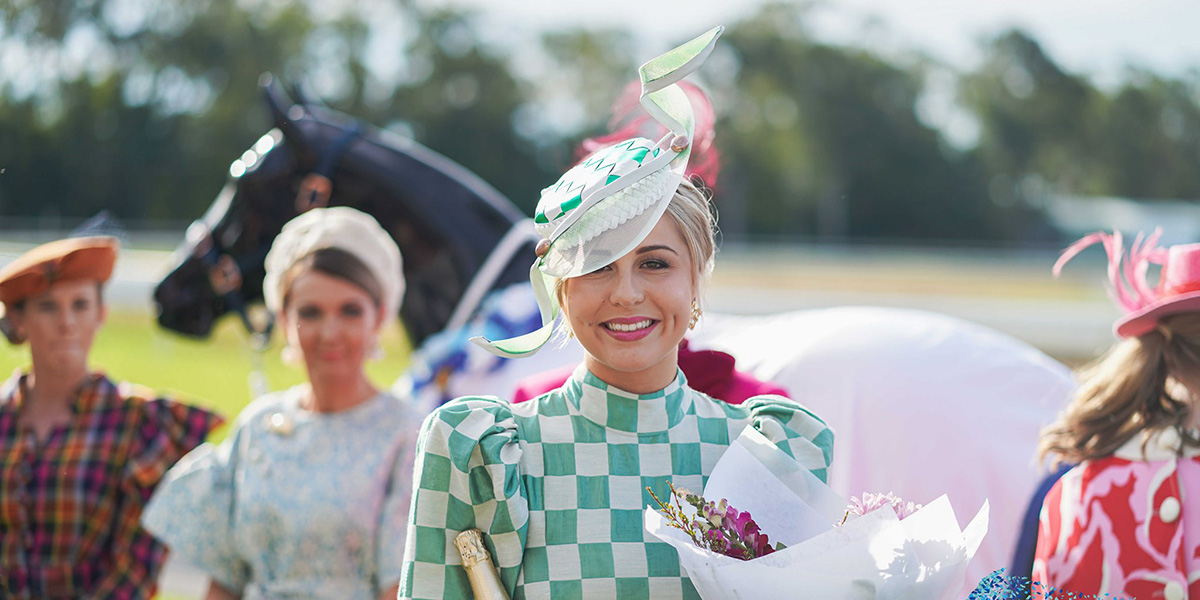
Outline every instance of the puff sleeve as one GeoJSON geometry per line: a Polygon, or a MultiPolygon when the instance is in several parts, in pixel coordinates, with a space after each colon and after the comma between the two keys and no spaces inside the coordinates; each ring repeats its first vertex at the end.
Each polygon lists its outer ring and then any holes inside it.
{"type": "Polygon", "coordinates": [[[231,591],[242,590],[250,576],[249,567],[237,554],[234,547],[233,512],[235,493],[235,474],[238,461],[237,447],[241,432],[240,428],[219,446],[204,444],[186,456],[169,472],[147,506],[142,518],[143,526],[190,563],[194,564],[231,591]]]}
{"type": "Polygon", "coordinates": [[[827,483],[828,470],[833,458],[834,433],[819,417],[796,401],[776,395],[750,397],[742,406],[749,411],[751,425],[822,481],[827,483]]]}
{"type": "Polygon", "coordinates": [[[503,582],[510,594],[514,591],[522,562],[527,534],[529,510],[518,464],[522,453],[517,425],[509,404],[497,398],[460,398],[442,406],[426,418],[418,438],[413,483],[413,496],[406,541],[399,599],[471,599],[473,595],[453,539],[461,531],[472,528],[482,530],[503,582]]]}
{"type": "Polygon", "coordinates": [[[166,472],[185,454],[202,442],[211,430],[223,422],[220,417],[206,410],[163,398],[147,400],[145,395],[124,386],[121,392],[128,402],[138,404],[136,433],[121,478],[121,496],[117,506],[111,547],[104,559],[105,576],[89,593],[89,598],[141,598],[146,591],[151,590],[165,559],[165,548],[140,525],[143,509],[166,472]]]}

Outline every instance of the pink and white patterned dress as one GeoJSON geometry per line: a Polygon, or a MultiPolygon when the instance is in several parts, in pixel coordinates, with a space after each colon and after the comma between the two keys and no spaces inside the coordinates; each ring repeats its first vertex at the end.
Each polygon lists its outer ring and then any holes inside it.
{"type": "Polygon", "coordinates": [[[1171,600],[1200,599],[1200,503],[1200,448],[1182,447],[1180,435],[1174,428],[1153,433],[1143,447],[1143,436],[1136,436],[1107,458],[1084,462],[1067,472],[1046,496],[1042,509],[1033,572],[1036,599],[1049,588],[1088,595],[1171,600]]]}

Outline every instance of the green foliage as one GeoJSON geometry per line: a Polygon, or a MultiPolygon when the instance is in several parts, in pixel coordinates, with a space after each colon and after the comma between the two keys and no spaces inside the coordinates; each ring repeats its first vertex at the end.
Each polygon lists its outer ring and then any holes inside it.
{"type": "Polygon", "coordinates": [[[1021,201],[1037,203],[1037,194],[1049,192],[1141,198],[1196,198],[1200,187],[1200,174],[1195,167],[1200,157],[1200,104],[1196,103],[1200,82],[1195,74],[1184,80],[1171,80],[1133,68],[1114,91],[1101,90],[1085,77],[1064,72],[1026,33],[1011,31],[997,37],[987,48],[987,56],[981,68],[960,80],[963,100],[977,117],[982,129],[977,151],[993,179],[993,194],[1003,205],[1021,201]]]}
{"type": "MultiPolygon", "coordinates": [[[[60,217],[74,222],[107,207],[120,217],[189,220],[199,215],[224,184],[229,164],[270,126],[256,83],[264,71],[304,87],[314,99],[368,122],[397,129],[466,166],[531,213],[540,190],[569,166],[576,141],[603,131],[610,107],[649,50],[625,30],[591,28],[550,32],[521,46],[513,37],[484,31],[470,12],[409,2],[266,0],[0,0],[0,51],[20,53],[29,68],[0,77],[0,216],[60,217]]],[[[1020,240],[1038,227],[1040,202],[1046,193],[1127,196],[1137,198],[1195,198],[1200,185],[1200,73],[1174,80],[1134,68],[1111,90],[1061,68],[1028,33],[1007,31],[986,43],[980,66],[964,74],[926,60],[819,42],[810,32],[808,5],[768,4],[729,27],[723,43],[697,77],[707,83],[718,113],[717,144],[725,162],[717,197],[726,236],[1020,240]],[[919,109],[930,96],[933,71],[949,73],[963,118],[977,126],[978,138],[952,145],[919,109]]]]}
{"type": "Polygon", "coordinates": [[[727,159],[729,188],[721,191],[721,208],[730,196],[747,201],[748,230],[782,236],[979,238],[997,237],[1001,232],[988,228],[993,208],[987,203],[977,164],[968,156],[947,150],[937,131],[919,121],[913,109],[922,92],[921,71],[904,69],[864,50],[823,45],[797,32],[803,9],[780,5],[770,7],[756,18],[730,28],[725,41],[737,52],[739,68],[726,128],[718,132],[727,159]]]}

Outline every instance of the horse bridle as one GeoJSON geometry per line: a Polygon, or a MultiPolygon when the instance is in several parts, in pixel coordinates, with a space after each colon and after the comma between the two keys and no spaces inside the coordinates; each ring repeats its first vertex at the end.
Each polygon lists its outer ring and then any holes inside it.
{"type": "MultiPolygon", "coordinates": [[[[213,290],[222,300],[228,310],[237,314],[258,348],[265,348],[275,323],[275,316],[269,314],[261,330],[256,327],[249,316],[242,288],[243,281],[240,268],[232,256],[222,251],[218,246],[211,229],[201,220],[196,220],[189,229],[203,226],[202,237],[196,241],[197,246],[193,253],[206,271],[213,290]]],[[[326,208],[332,193],[332,177],[335,169],[352,142],[361,137],[363,129],[361,123],[355,119],[352,127],[343,130],[334,142],[319,155],[315,169],[304,177],[295,201],[297,216],[314,208],[326,208]]],[[[263,241],[251,256],[250,264],[264,262],[273,240],[263,241]]],[[[196,233],[189,231],[189,237],[196,237],[196,233]]]]}

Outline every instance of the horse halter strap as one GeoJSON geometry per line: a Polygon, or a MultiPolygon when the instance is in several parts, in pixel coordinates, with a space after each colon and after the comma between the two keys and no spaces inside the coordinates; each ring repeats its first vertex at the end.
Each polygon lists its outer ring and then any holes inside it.
{"type": "Polygon", "coordinates": [[[302,214],[314,208],[327,208],[332,192],[332,177],[338,163],[352,142],[361,136],[363,126],[356,120],[351,128],[343,130],[341,135],[327,148],[319,156],[316,168],[304,178],[295,202],[295,208],[298,214],[302,214]]]}

